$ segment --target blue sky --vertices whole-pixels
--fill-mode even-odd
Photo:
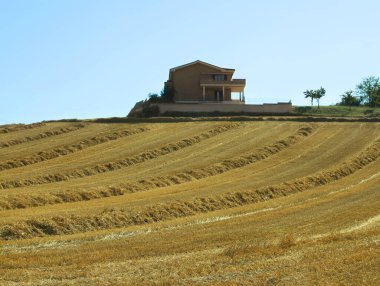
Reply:
[[[245,1],[207,0],[144,0],[138,1],[112,0],[0,0],[0,124],[13,123],[27,123],[50,119],[125,116],[136,101],[146,98],[149,92],[159,92],[168,76],[168,69],[199,59],[219,66],[236,69],[235,78],[247,78],[245,94],[248,103],[291,101],[297,105],[309,105],[309,100],[304,99],[303,90],[326,87],[327,94],[321,101],[322,105],[336,104],[343,92],[354,88],[362,78],[373,75],[380,76],[380,26],[379,21],[380,1],[374,0],[349,1],[325,0],[298,1],[294,0]]]

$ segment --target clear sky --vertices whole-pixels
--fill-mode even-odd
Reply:
[[[13,123],[27,123],[50,119],[125,116],[136,101],[146,98],[149,92],[159,92],[167,79],[169,69],[199,59],[219,66],[236,69],[235,78],[247,78],[247,83],[245,92],[247,103],[290,101],[297,105],[306,105],[310,102],[303,97],[303,90],[325,87],[327,95],[320,100],[322,105],[334,104],[339,101],[342,93],[355,87],[363,78],[371,75],[380,76],[380,24],[379,19],[380,1],[376,0],[271,0],[265,1],[245,0],[138,0],[0,0],[0,124]]]

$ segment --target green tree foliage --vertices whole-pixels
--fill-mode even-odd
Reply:
[[[159,102],[159,95],[156,93],[149,93],[148,96],[148,101],[151,102]]]
[[[174,92],[172,88],[166,87],[161,90],[160,95],[159,95],[156,93],[149,93],[148,96],[148,102],[155,103],[169,103],[174,101]]]
[[[304,92],[305,98],[310,98],[311,100],[311,105],[313,106],[314,95],[313,90],[307,90]]]
[[[340,105],[350,106],[350,110],[352,106],[359,106],[361,102],[360,98],[356,97],[353,94],[355,93],[351,90],[347,91],[341,95],[342,99]]]
[[[322,87],[320,89],[314,90],[307,90],[304,92],[305,98],[311,98],[311,105],[313,105],[314,98],[316,101],[317,99],[318,107],[319,110],[319,103],[321,98],[326,94],[326,90]]]
[[[318,110],[319,108],[319,102],[322,97],[326,94],[326,90],[322,87],[321,88],[315,91],[315,97],[317,101],[318,105]]]
[[[174,100],[174,92],[173,88],[166,86],[161,90],[161,98],[166,102],[173,102]]]
[[[356,88],[356,93],[360,96],[361,100],[364,104],[369,106],[374,107],[380,104],[380,79],[376,77],[372,76],[370,77],[364,78],[361,83],[358,84]]]

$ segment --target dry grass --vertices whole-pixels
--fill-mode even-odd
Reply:
[[[15,188],[25,186],[36,185],[69,180],[73,178],[78,178],[91,176],[96,174],[108,172],[131,166],[137,164],[171,153],[198,143],[211,137],[219,134],[237,126],[237,124],[231,123],[216,127],[205,133],[202,133],[193,137],[184,139],[178,142],[169,144],[160,148],[149,150],[135,156],[115,161],[97,165],[89,168],[79,169],[69,172],[64,172],[56,174],[49,174],[29,179],[23,180],[10,181],[0,182],[0,188],[4,189],[9,188]]]
[[[22,238],[29,237],[47,235],[56,235],[72,233],[109,228],[130,226],[129,225],[150,223],[160,221],[223,209],[235,207],[267,200],[300,192],[336,181],[350,175],[376,160],[380,155],[380,141],[376,141],[371,145],[356,158],[337,167],[329,170],[322,171],[318,174],[298,179],[280,184],[246,192],[233,192],[221,195],[215,195],[207,197],[199,197],[184,201],[179,200],[173,203],[166,203],[156,204],[141,208],[138,212],[132,212],[128,210],[106,210],[99,214],[88,216],[73,216],[65,217],[59,216],[48,218],[27,220],[23,222],[19,221],[14,225],[6,225],[0,228],[0,237],[4,239]],[[87,199],[91,199],[90,194]],[[288,242],[284,241],[284,245]]]
[[[56,158],[62,156],[74,153],[93,146],[117,139],[147,131],[149,129],[143,128],[139,128],[137,129],[127,130],[115,132],[105,135],[101,136],[97,136],[90,138],[82,140],[78,143],[64,146],[50,150],[44,151],[39,152],[30,156],[18,159],[11,160],[1,163],[0,161],[0,171],[3,170],[15,168],[33,164],[44,161]]]
[[[19,138],[11,140],[4,142],[0,142],[0,148],[4,148],[9,147],[20,144],[32,141],[39,140],[43,139],[48,137],[55,136],[70,132],[75,131],[81,128],[83,128],[87,125],[80,123],[75,125],[74,126],[65,128],[63,127],[49,131],[44,132],[33,136],[28,136],[23,138]]]
[[[45,125],[45,123],[34,123],[32,124],[13,124],[5,126],[1,126],[0,130],[0,134],[8,133],[22,130],[31,129],[36,127],[40,127]]]
[[[313,127],[301,127],[295,134],[268,146],[263,147],[256,151],[237,158],[228,159],[210,166],[186,171],[166,176],[147,178],[134,182],[121,184],[116,187],[112,186],[95,190],[91,190],[73,191],[67,190],[59,192],[46,193],[38,195],[19,195],[13,196],[11,195],[0,201],[0,207],[4,209],[23,208],[34,206],[40,206],[48,204],[52,204],[70,202],[81,201],[105,197],[122,195],[126,193],[131,193],[150,190],[155,188],[171,186],[195,180],[200,180],[209,177],[224,173],[233,169],[241,168],[249,164],[255,163],[279,152],[290,146],[299,142],[302,138],[310,135],[313,131]]]
[[[73,146],[79,142],[131,130],[150,130],[92,145],[69,154],[0,172],[0,181],[24,181],[39,177],[43,174],[59,174],[53,171],[61,168],[63,174],[118,161],[116,157],[129,158],[154,151],[159,155],[132,166],[71,180],[2,190],[0,194],[0,221],[1,239],[0,285],[275,285],[376,285],[380,284],[379,267],[380,216],[378,207],[380,178],[380,123],[318,123],[314,124],[265,122],[221,123],[211,122],[124,124],[93,124],[72,133],[38,139],[40,146],[31,141],[9,147],[9,153],[1,153],[9,160],[21,160],[32,156],[50,144],[52,148],[43,151],[48,152],[60,146]],[[0,134],[3,142],[36,135],[49,129],[72,128],[76,123],[47,123],[43,125]],[[161,149],[170,146],[169,153]]]

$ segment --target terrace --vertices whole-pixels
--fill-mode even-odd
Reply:
[[[238,103],[245,102],[244,90],[246,82],[246,79],[228,79],[227,75],[221,75],[221,77],[212,77],[209,75],[202,75],[200,81],[200,86],[202,87],[203,97],[205,101],[206,89],[210,88],[213,89],[217,88],[221,90],[221,100],[219,101],[224,101],[225,95],[225,90],[228,89],[232,92],[239,93],[239,100],[231,100],[230,104],[231,103]]]

